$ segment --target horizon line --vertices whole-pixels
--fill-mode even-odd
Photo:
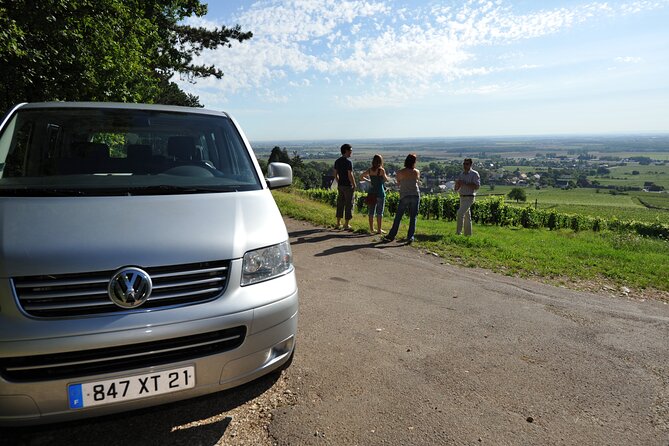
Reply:
[[[524,138],[562,138],[585,137],[628,137],[632,136],[663,137],[669,137],[669,131],[660,132],[641,131],[637,132],[620,132],[598,133],[557,133],[535,134],[498,135],[458,136],[425,136],[383,137],[370,137],[336,138],[332,137],[326,138],[298,138],[292,139],[286,138],[264,139],[249,139],[256,143],[271,143],[274,141],[298,143],[301,142],[331,142],[335,141],[350,142],[387,141],[410,140],[452,140],[465,139],[469,140],[478,139],[501,139]]]

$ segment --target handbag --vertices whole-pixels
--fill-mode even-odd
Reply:
[[[372,206],[376,204],[377,200],[377,195],[374,193],[368,193],[366,197],[365,198],[365,204],[368,206]]]

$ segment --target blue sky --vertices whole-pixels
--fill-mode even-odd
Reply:
[[[231,112],[252,141],[381,138],[621,133],[669,133],[669,0],[589,1],[585,0],[401,1],[266,0],[260,1],[210,1],[207,17],[189,20],[188,24],[208,27],[239,24],[255,34],[251,40],[202,54],[199,61],[214,64],[225,72],[224,78],[199,80],[194,84],[176,79],[185,90],[199,96],[205,107]]]

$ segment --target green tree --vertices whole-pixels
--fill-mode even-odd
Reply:
[[[293,158],[291,158],[290,163],[293,168],[300,167],[304,166],[304,163],[297,151],[293,151]]]
[[[156,103],[170,105],[179,105],[193,107],[202,107],[203,105],[199,102],[199,98],[196,96],[185,92],[179,88],[177,84],[166,79],[162,79],[159,85],[159,89],[154,101]]]
[[[268,163],[264,159],[258,158],[257,159],[257,160],[261,169],[263,173],[263,174],[267,174],[267,169]]]
[[[527,199],[526,193],[524,189],[522,188],[512,188],[510,192],[507,195],[509,199],[517,200],[516,201],[516,202],[523,201],[524,203]]]
[[[207,7],[198,0],[146,0],[142,1],[106,0],[0,0],[0,111],[6,111],[14,104],[27,101],[78,100],[174,103],[184,105],[199,105],[197,98],[182,92],[169,79],[176,73],[180,73],[191,81],[208,76],[223,77],[223,72],[214,66],[197,64],[192,61],[205,50],[229,45],[232,40],[242,42],[252,37],[252,32],[242,32],[239,26],[209,30],[180,24],[185,17],[206,15]]]
[[[286,148],[282,149],[278,146],[275,146],[272,150],[268,160],[268,163],[276,162],[280,162],[284,163],[291,164],[291,159],[288,154]]]
[[[637,161],[640,165],[649,165],[651,164],[653,160],[651,158],[644,156],[635,156],[628,158],[633,161]]]
[[[304,189],[320,188],[322,181],[322,175],[317,166],[312,163],[307,163],[293,166],[293,170],[294,176],[300,179]]]

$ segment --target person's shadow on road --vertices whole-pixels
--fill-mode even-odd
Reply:
[[[290,241],[291,245],[295,245],[307,243],[318,243],[334,239],[340,239],[348,241],[367,239],[366,243],[347,243],[327,249],[314,255],[319,257],[345,253],[365,248],[376,248],[380,249],[399,248],[410,244],[409,242],[400,240],[394,242],[383,239],[369,239],[372,235],[366,232],[336,232],[332,230],[324,228],[317,228],[305,230],[289,232]]]
[[[295,231],[289,233],[290,241],[290,245],[295,245],[307,243],[317,243],[333,239],[346,239],[348,240],[353,239],[368,238],[368,234],[352,232],[336,232],[326,229],[309,229],[311,230]]]

